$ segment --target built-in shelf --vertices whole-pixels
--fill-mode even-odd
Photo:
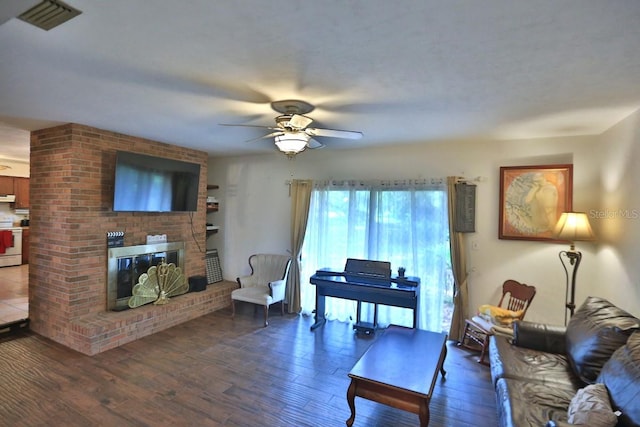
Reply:
[[[213,198],[214,202],[209,202],[209,196],[206,205],[206,211],[207,215],[212,213],[218,212],[219,208],[219,204],[217,200]],[[209,217],[207,216],[207,221],[206,232],[207,236],[217,233],[219,230],[219,226],[213,225],[209,223]],[[219,186],[214,184],[207,184],[207,193],[211,190],[215,190],[219,189]]]

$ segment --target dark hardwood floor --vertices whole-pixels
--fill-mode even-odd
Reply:
[[[355,336],[349,324],[332,321],[315,331],[310,332],[311,318],[291,315],[280,316],[277,306],[270,315],[270,325],[264,329],[260,309],[255,316],[249,305],[240,304],[235,320],[230,319],[230,310],[219,311],[92,357],[77,353],[27,330],[0,336],[0,425],[15,426],[203,426],[343,426],[350,413],[346,400],[349,379],[347,373],[376,338]],[[476,362],[478,356],[449,343],[445,367],[447,375],[445,380],[438,378],[431,406],[431,426],[496,426],[495,398],[491,385],[489,368]],[[355,427],[388,426],[418,426],[418,416],[356,397]]]

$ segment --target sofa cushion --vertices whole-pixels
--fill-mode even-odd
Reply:
[[[568,409],[568,422],[572,424],[581,425],[587,425],[590,427],[615,427],[618,421],[617,417],[614,413],[611,406],[607,389],[604,384],[592,384],[580,389],[572,399]]]
[[[501,377],[496,383],[497,407],[499,426],[504,427],[543,426],[550,420],[567,422],[567,409],[576,390],[557,385],[550,386],[544,383],[523,381]]]
[[[636,332],[629,339],[625,345],[617,350],[603,367],[597,380],[607,386],[611,402],[614,410],[618,410],[622,413],[619,418],[619,425],[627,427],[640,427],[640,332]]]
[[[271,305],[274,301],[269,292],[268,288],[256,286],[254,287],[240,288],[232,291],[231,296],[233,300],[236,300],[255,304],[267,306]]]
[[[576,311],[570,321],[566,331],[566,346],[568,359],[575,373],[586,383],[594,383],[602,367],[616,350],[624,344],[633,332],[640,329],[640,320],[604,299],[596,297],[588,297],[581,307]]]
[[[551,353],[513,345],[505,337],[492,336],[490,340],[489,348],[490,368],[494,386],[499,378],[505,378],[516,379],[552,385],[559,385],[575,391],[585,385],[573,372],[566,356],[562,354]]]
[[[521,320],[514,323],[513,328],[513,343],[521,347],[525,347],[536,350],[554,353],[566,354],[566,327],[562,326],[539,323]]]

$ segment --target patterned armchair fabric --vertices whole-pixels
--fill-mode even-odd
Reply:
[[[268,326],[268,310],[270,305],[279,302],[281,303],[281,314],[284,315],[284,304],[287,274],[288,274],[291,259],[288,255],[268,254],[254,254],[249,259],[249,263],[252,273],[246,276],[236,278],[240,288],[233,291],[231,295],[232,301],[232,316],[235,316],[235,301],[240,301],[260,305],[264,307],[264,326]]]

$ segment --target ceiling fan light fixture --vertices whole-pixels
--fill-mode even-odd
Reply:
[[[315,120],[304,115],[314,109],[313,105],[299,100],[272,101],[272,108],[282,114],[275,118],[275,126],[266,126],[243,124],[220,124],[224,126],[239,126],[268,129],[270,133],[249,141],[274,138],[277,149],[291,158],[308,148],[312,149],[323,148],[324,144],[315,139],[315,137],[332,138],[361,139],[363,135],[362,132],[343,130],[308,127]]]
[[[285,133],[281,135],[275,136],[275,143],[279,150],[285,154],[289,157],[292,157],[301,152],[305,150],[310,139],[310,136],[303,132],[296,133]]]

